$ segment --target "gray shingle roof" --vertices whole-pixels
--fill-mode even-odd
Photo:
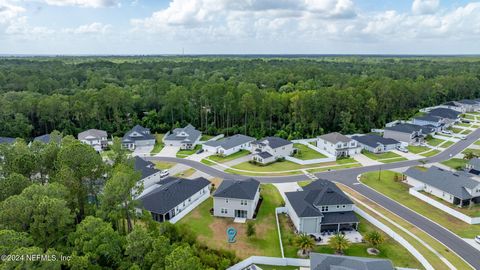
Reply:
[[[145,160],[137,156],[135,156],[134,161],[134,169],[141,172],[141,175],[142,179],[143,179],[156,173],[160,172],[160,170],[156,169],[154,163]]]
[[[38,136],[34,138],[34,141],[37,141],[45,143],[49,143],[51,139],[51,138],[50,134],[43,134],[45,135]]]
[[[427,134],[433,132],[433,131],[431,128],[423,126],[405,123],[401,124],[389,127],[385,127],[385,130],[390,130],[405,133],[412,134],[410,133],[422,131],[423,134]]]
[[[391,261],[386,259],[366,258],[362,257],[346,256],[325,254],[315,253],[310,253],[310,269],[313,270],[395,270]]]
[[[461,113],[457,111],[451,109],[445,108],[434,108],[436,109],[432,109],[429,113],[429,115],[434,116],[450,119],[457,119],[458,117]]]
[[[480,158],[471,158],[473,159],[469,160],[468,164],[472,166],[475,169],[480,170]]]
[[[286,192],[285,194],[292,207],[299,217],[306,217],[321,216],[325,215],[316,208],[323,205],[331,205],[354,204],[333,182],[321,179],[315,181],[304,187],[302,191],[290,192]]]
[[[5,137],[0,137],[0,144],[2,143],[11,144],[15,142],[15,138]]]
[[[150,133],[150,129],[142,127],[143,126],[137,125],[136,125],[128,132],[123,136],[122,141],[123,142],[131,142],[147,140],[155,140],[155,137],[151,134]],[[139,133],[139,136],[131,136],[135,133]]]
[[[190,124],[183,128],[177,128],[172,131],[165,139],[165,140],[169,140],[187,142],[192,142],[192,143],[198,140],[201,136],[201,132],[195,129],[195,127]],[[185,136],[179,134],[183,133],[181,132],[185,132]]]
[[[289,141],[282,138],[276,137],[267,137],[263,138],[252,143],[255,144],[265,144],[269,145],[272,149],[278,148],[286,145],[293,144],[293,143]]]
[[[273,156],[269,153],[265,151],[263,152],[261,152],[254,154],[257,155],[264,159],[272,157]]]
[[[353,140],[348,137],[337,132],[334,132],[326,134],[317,137],[324,140],[335,144],[339,142],[351,142],[349,141]]]
[[[426,171],[423,171],[417,168],[413,167],[409,168],[404,174],[417,180],[421,182],[439,189],[455,196],[461,199],[469,199],[473,197],[467,192],[465,188],[472,189],[480,185],[480,182],[473,179],[468,176],[468,174],[460,172],[455,172],[447,171],[437,167],[433,166]]]
[[[478,103],[476,101],[467,99],[462,99],[464,100],[457,101],[458,103],[470,105],[478,105]]]
[[[107,137],[107,132],[103,130],[93,129],[89,129],[78,134],[78,138],[79,140],[96,139],[100,139],[103,137]]]
[[[386,145],[399,144],[400,142],[394,139],[382,137],[376,134],[365,134],[367,135],[359,136],[354,136],[351,138],[362,144],[375,148],[380,145]]]
[[[204,143],[204,145],[215,147],[221,147],[226,150],[239,146],[243,144],[251,142],[255,140],[253,137],[246,136],[241,134],[237,134],[217,141],[209,141]]]
[[[259,188],[260,182],[252,178],[244,180],[229,180],[225,179],[213,194],[213,197],[230,198],[240,199],[253,200]]]
[[[442,118],[440,117],[428,114],[425,114],[427,115],[417,117],[413,119],[419,120],[431,122],[435,122],[437,123],[441,122]]]
[[[345,211],[341,212],[325,212],[323,213],[322,224],[329,224],[348,223],[352,223],[359,222],[357,217],[353,211]]]
[[[189,198],[193,195],[209,185],[211,183],[206,179],[202,177],[191,180],[178,178],[169,181],[165,181],[163,185],[159,185],[156,189],[140,198],[141,205],[148,211],[159,214],[165,214],[181,203]]]

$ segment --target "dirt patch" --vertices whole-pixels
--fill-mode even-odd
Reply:
[[[216,177],[211,179],[210,180],[210,181],[215,187],[216,190],[220,185],[222,183],[223,179]]]

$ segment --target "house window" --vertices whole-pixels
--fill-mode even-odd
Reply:
[[[228,198],[225,198],[225,203],[228,203],[229,202]]]
[[[343,208],[346,208],[346,205],[343,205]]]
[[[222,208],[221,211],[222,214],[227,214],[228,212],[229,211],[225,208]]]
[[[337,204],[336,208],[340,208],[339,204],[338,206]]]
[[[183,208],[185,205],[185,200],[183,203]]]
[[[240,204],[243,205],[247,205],[247,200],[241,200]]]
[[[321,209],[322,212],[324,212],[328,211],[328,206],[322,206]]]

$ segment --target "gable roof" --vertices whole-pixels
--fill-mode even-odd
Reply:
[[[460,172],[455,172],[447,171],[435,166],[431,166],[427,171],[423,171],[417,168],[413,167],[409,168],[404,174],[417,180],[421,182],[429,185],[453,195],[461,199],[468,199],[472,198],[465,188],[472,189],[480,185],[480,182],[473,179],[466,173]]]
[[[318,137],[318,138],[332,143],[335,144],[339,142],[350,142],[352,139],[348,137],[337,132],[333,132],[331,133],[325,134]]]
[[[316,253],[310,253],[310,269],[313,270],[395,270],[391,261],[386,259],[382,259],[359,257],[349,256],[335,255]]]
[[[412,124],[407,123],[403,123],[393,126],[384,128],[385,130],[389,130],[399,132],[406,133],[410,134],[414,132],[420,132],[420,131],[425,134],[427,134],[433,132],[432,128],[429,127]]]
[[[51,134],[43,134],[45,135],[38,136],[34,138],[34,141],[37,141],[48,144],[51,140],[52,139]],[[61,141],[61,137],[59,137],[57,138],[56,139],[59,144]]]
[[[132,142],[146,140],[155,140],[155,137],[151,134],[150,133],[150,129],[142,127],[143,126],[137,125],[136,125],[122,137],[122,142]],[[133,136],[134,132],[135,133],[139,134],[139,136]]]
[[[264,151],[262,152],[258,152],[253,155],[257,155],[263,159],[266,159],[272,157],[272,155],[268,152]]]
[[[279,137],[274,137],[270,136],[272,137],[266,137],[256,141],[252,142],[253,144],[266,145],[270,146],[273,149],[281,147],[286,145],[293,144],[293,143],[289,141]]]
[[[480,158],[471,158],[473,159],[469,160],[468,164],[472,166],[472,167],[476,169],[480,169]]]
[[[89,129],[78,134],[78,139],[81,140],[85,140],[100,139],[103,137],[107,137],[107,132],[103,130],[93,129]]]
[[[448,102],[441,104],[443,105],[449,106],[460,107],[459,104],[453,101],[450,101]]]
[[[251,142],[255,140],[255,138],[247,136],[241,134],[237,134],[217,141],[209,141],[204,143],[204,145],[215,147],[220,147],[226,150],[239,146],[243,144]]]
[[[161,171],[157,169],[156,170],[154,163],[144,160],[144,159],[137,156],[135,156],[134,159],[134,169],[141,172],[141,175],[142,179],[157,173]]]
[[[0,144],[3,143],[10,144],[14,143],[16,139],[15,138],[5,137],[0,137]]]
[[[260,182],[252,178],[244,180],[226,180],[228,179],[223,180],[221,184],[214,193],[212,197],[231,198],[240,199],[253,200],[259,188]]]
[[[201,132],[195,129],[195,127],[190,124],[189,124],[183,128],[177,128],[172,131],[169,135],[165,137],[165,140],[169,140],[187,142],[194,142],[198,140],[201,136]],[[187,135],[181,135],[182,133],[183,132]]]
[[[413,120],[418,120],[432,122],[437,122],[435,123],[441,122],[442,118],[440,117],[428,114],[425,115],[413,118],[415,119]]]
[[[451,109],[445,108],[436,108],[429,111],[429,115],[443,118],[452,119],[457,119],[458,117],[461,113],[457,111]]]
[[[399,144],[400,142],[394,139],[382,137],[376,134],[365,134],[367,135],[359,136],[353,136],[352,138],[361,144],[369,146],[375,148],[380,145],[386,145]]]
[[[478,103],[476,101],[467,99],[462,99],[464,100],[456,101],[461,104],[474,105],[478,105]]]
[[[211,183],[206,179],[202,177],[190,180],[181,178],[168,177],[175,179],[164,180],[164,184],[157,184],[158,186],[151,192],[139,198],[141,205],[148,211],[159,214],[165,214],[189,198],[193,195],[209,185]]]

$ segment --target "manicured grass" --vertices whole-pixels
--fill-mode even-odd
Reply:
[[[199,150],[201,149],[201,145],[196,145],[194,149],[190,150],[180,150],[176,153],[176,157],[179,158],[184,158],[189,156],[195,153]]]
[[[155,145],[150,154],[153,155],[157,154],[163,149],[164,145],[162,141],[164,134],[155,134],[155,136],[156,140]]]
[[[379,160],[380,162],[385,163],[392,163],[396,162],[405,161],[409,159],[402,157],[398,158],[389,159]]]
[[[261,194],[264,199],[257,215],[256,220],[252,221],[255,225],[256,231],[256,235],[250,238],[246,236],[246,232],[247,224],[233,223],[233,218],[221,218],[210,216],[210,210],[213,206],[212,198],[210,198],[183,218],[179,223],[190,228],[197,236],[198,241],[214,249],[225,249],[235,252],[237,256],[243,259],[253,255],[272,256],[277,257],[281,256],[275,217],[275,208],[281,206],[283,201],[279,193],[273,185],[270,184],[266,185],[261,185]],[[237,231],[236,243],[231,244],[227,242],[226,231],[227,227],[234,227]]]
[[[460,134],[465,135],[467,135],[471,133],[472,131],[468,129],[464,129],[462,133]]]
[[[453,158],[446,161],[440,162],[443,164],[450,167],[451,168],[457,170],[461,168],[464,168],[465,166],[468,162],[468,160],[457,158]]]
[[[315,146],[317,146],[317,141],[308,142],[312,145]]]
[[[425,192],[421,192],[422,194],[427,196],[441,203],[446,206],[451,208],[462,213],[471,217],[480,217],[480,205],[478,204],[473,205],[470,207],[458,207],[443,200],[435,196]]]
[[[463,127],[470,127],[471,124],[465,123],[459,123],[455,124],[455,125]]]
[[[338,164],[356,163],[358,162],[356,160],[352,158],[348,158],[344,157],[344,158],[337,159],[336,162]]]
[[[245,170],[255,172],[275,172],[292,170],[296,170],[312,168],[324,166],[326,168],[331,167],[337,165],[342,165],[351,163],[358,164],[358,162],[351,158],[344,158],[346,159],[341,159],[334,162],[314,163],[316,164],[304,165],[296,164],[296,163],[285,160],[272,163],[265,166],[255,164],[248,162],[244,162],[231,167],[236,169]]]
[[[425,157],[430,157],[438,154],[439,153],[441,152],[438,150],[433,150],[420,154]]]
[[[175,163],[159,161],[153,161],[154,165],[155,163],[155,168],[162,170],[168,169],[174,166],[175,164]]]
[[[322,158],[326,158],[326,156],[314,150],[303,144],[297,143],[296,144],[295,142],[294,147],[297,148],[297,153],[293,156],[296,158],[303,160],[318,159]]]
[[[464,131],[464,129],[452,127],[450,127],[449,130],[450,130],[454,133],[460,133]]]
[[[362,154],[373,160],[378,160],[390,158],[401,158],[401,156],[393,152],[378,153],[378,154],[367,151],[362,151]]]
[[[216,136],[211,135],[207,135],[205,134],[201,136],[200,141],[206,141]]]
[[[409,145],[408,147],[407,145],[407,150],[408,148],[409,152],[416,154],[423,152],[429,151],[431,149],[425,146],[415,146]]]
[[[461,152],[464,153],[471,152],[476,155],[479,156],[480,156],[480,149],[466,148],[468,149],[466,149],[463,151]]]
[[[409,186],[402,182],[398,182],[394,180],[394,176],[397,175],[401,178],[401,174],[390,171],[382,171],[379,179],[379,172],[371,172],[363,174],[361,178],[361,182],[367,185],[390,198],[400,203],[422,215],[431,219],[452,231],[462,237],[472,238],[480,234],[480,225],[470,225],[432,206],[413,196],[408,193]]]
[[[355,164],[348,164],[335,166],[325,167],[316,169],[306,170],[311,173],[322,172],[330,170],[337,170],[351,168],[358,167],[362,166],[358,163],[353,163]]]
[[[196,171],[195,169],[191,168],[188,169],[179,173],[173,176],[180,177],[186,178],[189,177],[195,173]]]
[[[447,141],[440,146],[440,147],[447,148],[454,144],[455,143],[451,141]]]
[[[212,166],[217,165],[211,161],[210,161],[207,159],[202,159],[201,162],[202,163],[209,166]]]
[[[474,128],[480,128],[480,125],[473,124],[471,127]]]
[[[475,120],[475,117],[470,115],[464,114],[462,117],[466,119],[473,120]]]
[[[479,145],[480,147],[480,140],[477,141],[473,143],[476,145]]]
[[[432,138],[428,140],[427,143],[432,146],[437,146],[442,143],[446,141],[436,138]]]
[[[250,152],[246,150],[240,150],[240,151],[227,156],[223,156],[215,155],[210,156],[207,158],[218,163],[222,163],[236,159],[250,154]]]

